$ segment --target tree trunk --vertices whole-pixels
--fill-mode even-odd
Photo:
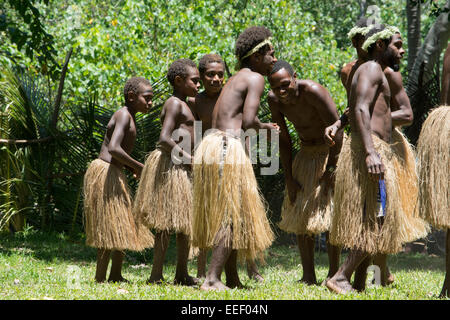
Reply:
[[[421,48],[418,53],[408,78],[408,91],[410,92],[411,89],[416,88],[418,84],[421,65],[424,64],[424,72],[422,80],[424,84],[428,83],[433,77],[435,65],[439,59],[441,53],[447,46],[450,35],[449,11],[445,10],[446,9],[450,9],[450,0],[445,3],[444,11],[437,18],[435,22],[430,29]]]
[[[414,120],[413,124],[405,129],[405,133],[413,144],[417,142],[421,129],[423,123],[429,110],[439,104],[440,92],[439,75],[436,73],[435,68],[439,61],[440,55],[443,49],[447,47],[450,34],[450,25],[449,18],[450,0],[447,0],[442,12],[436,19],[429,31],[414,61],[413,66],[409,73],[406,91],[409,96],[414,116]]]
[[[420,1],[406,0],[407,24],[408,28],[407,32],[408,48],[408,62],[407,69],[409,73],[411,71],[419,49],[420,47],[421,29],[420,31],[421,25],[420,21],[421,15],[421,10]]]

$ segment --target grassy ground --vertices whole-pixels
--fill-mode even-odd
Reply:
[[[83,240],[74,241],[61,234],[46,234],[30,231],[14,235],[0,235],[0,300],[18,299],[23,300],[37,299],[41,300],[62,299],[92,299],[101,300],[105,299],[170,300],[229,300],[280,300],[305,299],[309,300],[324,299],[393,300],[430,299],[435,300],[441,289],[444,277],[444,257],[403,253],[389,257],[388,264],[397,281],[392,286],[385,288],[375,286],[367,289],[364,293],[341,296],[331,293],[323,286],[307,286],[296,282],[302,275],[298,250],[294,245],[289,246],[275,245],[268,252],[265,265],[259,267],[265,281],[261,284],[248,279],[245,268],[240,269],[241,280],[248,289],[235,289],[224,292],[203,292],[196,288],[172,285],[175,269],[175,249],[172,241],[168,252],[164,275],[168,283],[161,285],[147,285],[145,282],[151,272],[152,249],[141,253],[127,253],[122,273],[131,283],[113,283],[98,284],[94,282],[96,250],[85,246]],[[325,252],[317,252],[316,257],[316,269],[318,281],[322,281],[327,273],[327,257]],[[80,273],[79,289],[67,281],[71,278],[69,272],[74,265]],[[194,259],[189,265],[190,275],[196,275],[196,263]],[[345,258],[345,252],[340,261]]]

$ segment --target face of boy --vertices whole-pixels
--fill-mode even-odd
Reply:
[[[179,77],[180,81],[180,88],[182,91],[186,96],[195,97],[201,85],[199,72],[197,68],[189,67],[188,66],[188,71],[187,75],[184,79],[181,77]]]
[[[284,67],[276,72],[269,76],[268,80],[272,91],[279,100],[283,103],[287,103],[295,90],[295,76],[291,76],[288,71]]]
[[[212,62],[207,64],[205,72],[202,74],[201,79],[204,86],[206,92],[212,93],[216,93],[220,92],[223,84],[224,78],[224,67],[222,63],[216,62]]]
[[[135,95],[133,92],[134,97],[132,101],[134,100],[134,104],[137,112],[146,113],[148,113],[152,105],[153,91],[151,86],[143,84],[142,83],[139,87],[138,91]]]

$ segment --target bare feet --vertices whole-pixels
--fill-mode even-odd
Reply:
[[[230,288],[226,286],[220,281],[205,281],[200,288],[201,290],[210,291],[221,291],[230,289]]]
[[[387,278],[387,285],[391,285],[393,282],[394,284],[395,278],[393,275],[393,274],[390,273]]]
[[[114,282],[112,283],[121,282],[130,283],[130,281],[126,279],[121,276],[116,278],[114,277],[109,277],[108,282]]]
[[[336,279],[334,277],[330,279],[326,282],[326,284],[327,288],[331,291],[340,294],[345,294],[350,293],[355,291],[352,287],[349,281],[344,277]]]
[[[238,279],[237,283],[236,281],[229,281],[231,282],[227,281],[226,283],[226,287],[234,289],[233,288],[243,289],[247,289],[246,285],[245,287]]]
[[[252,272],[254,273],[249,274],[249,278],[258,282],[264,282],[264,278],[257,272]]]
[[[303,278],[297,281],[297,282],[306,284],[307,285],[317,285],[317,282],[315,278],[307,278],[303,277]]]
[[[198,278],[192,277],[187,275],[181,278],[175,278],[174,280],[174,284],[177,285],[193,286],[198,285],[200,281],[199,280]]]
[[[157,284],[159,285],[164,283],[165,281],[163,277],[152,278],[151,276],[150,280],[149,278],[146,283],[149,284]]]

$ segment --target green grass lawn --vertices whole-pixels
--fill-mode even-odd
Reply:
[[[175,248],[172,240],[167,255],[164,276],[168,283],[160,285],[149,285],[145,283],[151,272],[152,250],[137,253],[127,252],[122,273],[131,283],[111,283],[97,284],[94,280],[96,261],[96,249],[86,247],[83,239],[75,241],[62,234],[46,234],[32,231],[14,235],[0,234],[0,300],[20,299],[18,300],[85,299],[105,300],[103,299],[168,300],[248,300],[317,300],[355,299],[362,300],[385,300],[437,299],[444,279],[444,257],[419,254],[408,254],[402,253],[389,257],[388,264],[396,279],[394,284],[385,288],[375,286],[367,289],[364,293],[341,296],[331,293],[323,286],[308,286],[297,282],[302,273],[298,251],[295,245],[275,245],[268,250],[265,265],[260,265],[260,271],[265,279],[263,284],[248,279],[245,268],[241,266],[240,271],[241,280],[248,289],[235,289],[224,292],[202,292],[198,288],[172,285],[175,269]],[[325,252],[317,252],[315,261],[318,281],[322,282],[327,273],[327,257]],[[80,273],[80,288],[73,288],[68,281],[70,277],[68,272],[74,265]],[[189,265],[190,275],[196,275],[196,261],[192,260]],[[346,254],[341,256],[341,263]]]

